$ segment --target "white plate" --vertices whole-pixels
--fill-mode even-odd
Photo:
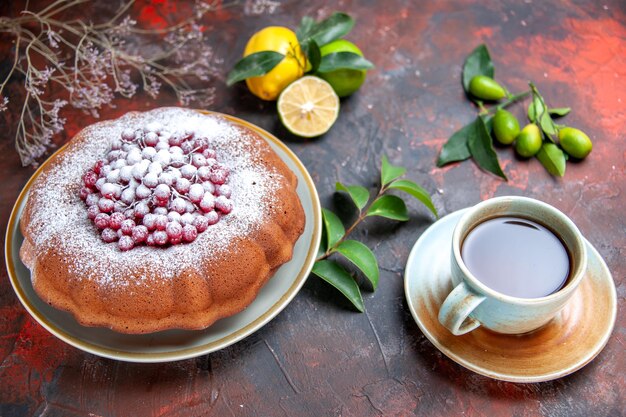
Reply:
[[[587,272],[580,286],[572,298],[553,320],[538,330],[524,335],[506,335],[479,328],[462,336],[454,336],[438,322],[439,308],[452,289],[450,266],[452,232],[456,224],[465,210],[460,210],[440,219],[420,236],[409,255],[405,272],[405,294],[410,311],[423,334],[444,354],[461,365],[475,372],[496,379],[515,382],[534,382],[547,381],[567,375],[581,368],[598,355],[608,341],[616,319],[616,290],[610,271],[596,249],[587,240],[588,258]]]
[[[23,239],[19,227],[19,222],[28,192],[34,180],[41,173],[41,168],[33,175],[20,194],[9,219],[5,243],[5,255],[9,278],[18,297],[31,316],[55,336],[75,347],[99,356],[131,362],[162,362],[186,359],[206,354],[226,347],[248,336],[266,324],[288,305],[302,287],[313,266],[321,236],[321,210],[318,196],[313,181],[301,161],[277,138],[256,126],[235,117],[219,114],[234,123],[243,125],[255,131],[265,139],[279,156],[296,175],[298,179],[297,193],[301,201],[306,219],[305,229],[295,245],[293,258],[281,267],[262,289],[253,303],[240,313],[218,321],[208,328],[200,331],[171,330],[141,335],[130,335],[118,333],[108,329],[83,327],[68,313],[52,308],[38,297],[32,287],[29,270],[21,263],[19,252]]]

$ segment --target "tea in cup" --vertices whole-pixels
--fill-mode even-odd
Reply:
[[[511,196],[493,198],[480,203],[464,213],[454,229],[452,241],[451,271],[454,288],[443,303],[439,312],[439,321],[455,335],[462,335],[481,326],[500,333],[517,334],[529,332],[542,326],[552,319],[574,293],[584,276],[587,261],[586,246],[579,230],[567,216],[552,206],[531,198]]]

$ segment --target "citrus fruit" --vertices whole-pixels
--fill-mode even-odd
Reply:
[[[541,149],[542,141],[541,133],[537,125],[532,123],[525,126],[518,135],[515,141],[515,150],[520,156],[528,158],[535,155]]]
[[[561,147],[571,156],[578,159],[583,159],[592,151],[592,143],[588,136],[585,133],[578,129],[570,127],[566,127],[559,130],[559,139]]]
[[[493,121],[493,129],[495,137],[500,143],[507,145],[512,144],[520,131],[519,123],[514,115],[503,109],[499,109],[494,116]]]
[[[279,116],[284,126],[293,134],[303,137],[314,137],[324,134],[332,127],[338,116],[340,104],[338,96],[329,83],[315,76],[305,76],[290,84],[280,95],[277,105]]]
[[[365,80],[366,76],[366,70],[346,69],[338,69],[330,72],[317,73],[316,75],[325,80],[331,85],[339,97],[345,97],[351,95],[359,89]],[[351,52],[363,57],[361,50],[351,42],[343,39],[339,39],[325,45],[320,48],[322,59],[327,55],[339,52]]]
[[[470,80],[469,91],[475,98],[486,100],[498,100],[506,96],[506,92],[503,87],[490,77],[482,75],[477,75]]]
[[[253,35],[249,40],[244,51],[244,57],[257,52],[268,51],[274,51],[285,55],[285,58],[269,72],[261,76],[246,79],[246,83],[250,91],[259,98],[266,100],[275,100],[285,87],[303,75],[306,64],[306,59],[301,49],[295,33],[288,28],[276,26],[271,26],[263,29]]]

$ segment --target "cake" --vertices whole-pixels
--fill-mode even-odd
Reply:
[[[294,245],[304,229],[304,212],[296,192],[297,178],[263,138],[249,128],[220,116],[182,108],[161,108],[146,112],[131,112],[116,120],[100,122],[85,128],[47,162],[33,183],[20,222],[24,239],[20,252],[21,259],[30,270],[33,287],[40,298],[57,309],[69,311],[81,325],[107,327],[122,333],[148,333],[170,329],[204,329],[219,319],[240,312],[254,300],[261,288],[283,264],[292,258]]]

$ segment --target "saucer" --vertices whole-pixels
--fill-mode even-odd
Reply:
[[[587,273],[575,294],[554,319],[540,329],[524,335],[506,335],[493,332],[481,327],[463,336],[454,336],[438,322],[439,307],[453,288],[450,276],[451,239],[454,228],[466,208],[448,215],[438,221],[422,234],[415,244],[409,256],[405,272],[405,293],[410,311],[423,334],[444,354],[459,364],[477,373],[499,380],[527,383],[546,381],[562,377],[578,370],[595,358],[607,343],[616,319],[616,289],[609,269],[595,248],[586,240],[588,255]]]

